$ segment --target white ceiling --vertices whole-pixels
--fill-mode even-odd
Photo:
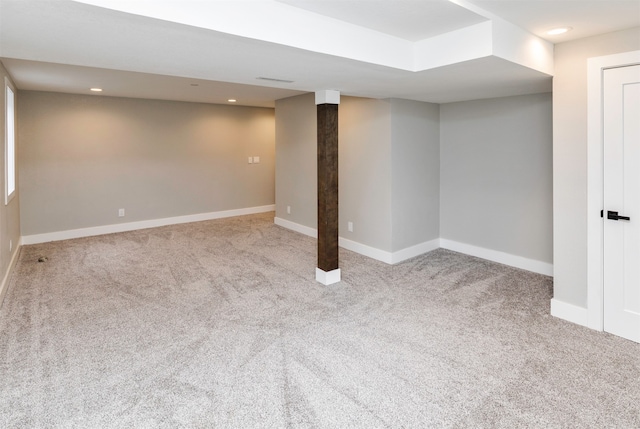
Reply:
[[[538,36],[554,42],[563,42],[640,26],[640,0],[484,0],[472,0],[474,4],[507,20],[525,29]],[[562,26],[568,26],[574,28],[570,33],[560,36],[547,36],[545,31]]]
[[[540,55],[549,57],[551,43],[560,42],[640,25],[640,1],[456,0],[197,0],[88,0],[82,1],[0,0],[0,58],[20,89],[52,91],[87,94],[90,86],[104,87],[103,95],[220,103],[234,97],[240,105],[273,107],[275,100],[309,91],[336,89],[347,95],[380,98],[396,97],[436,103],[551,91],[550,68],[537,64],[533,50],[529,59],[502,53],[512,43],[514,52],[520,52],[516,43],[538,44]],[[550,37],[543,32],[557,25],[569,25],[575,29],[567,35]],[[490,40],[491,25],[508,32],[510,41]],[[293,81],[289,83],[259,80],[259,76]]]
[[[89,92],[90,87],[101,87],[108,96],[136,98],[156,99],[221,104],[227,104],[229,99],[236,99],[241,101],[240,105],[262,107],[274,107],[274,100],[304,93],[300,91],[262,86],[213,81],[204,79],[190,78],[89,67],[5,58],[1,61],[10,72],[18,88],[32,90],[98,95],[104,94]]]
[[[379,0],[278,0],[279,2],[291,5],[305,10],[377,31],[414,42],[482,22],[487,19],[452,2],[446,1],[405,0],[398,1]]]
[[[440,0],[277,0],[283,3],[289,4],[309,11],[369,28],[409,40],[416,41],[441,33],[454,30],[496,16],[511,22],[536,35],[553,42],[567,41],[628,28],[640,26],[640,0],[454,0],[448,1],[449,5],[442,5]],[[547,36],[546,31],[562,26],[574,27],[572,32],[561,37]],[[474,14],[475,6],[488,13]]]

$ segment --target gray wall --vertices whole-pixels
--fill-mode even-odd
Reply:
[[[0,282],[7,275],[12,258],[18,250],[18,244],[20,237],[20,201],[21,195],[19,177],[17,177],[17,187],[15,195],[8,205],[4,205],[5,179],[5,175],[3,172],[0,176]],[[5,115],[6,117],[5,104],[6,97],[5,90],[5,78],[11,79],[1,62],[0,65],[0,84],[2,88],[0,91],[1,95],[0,100],[0,129],[2,133],[1,141],[4,143],[6,130]],[[0,167],[4,172],[5,160],[5,149],[0,150]],[[18,109],[22,100],[16,90],[16,100]],[[16,112],[18,124],[20,123],[21,119],[18,112]],[[18,160],[21,154],[18,149],[16,156]],[[16,137],[19,143],[19,134]],[[10,240],[12,245],[10,251]],[[0,295],[0,305],[2,297]]]
[[[315,97],[313,93],[277,100],[275,106],[276,148],[276,173],[275,177],[276,213],[277,217],[311,228],[317,228],[317,124]],[[291,213],[287,214],[286,207],[291,206]]]
[[[340,235],[345,238],[383,250],[391,250],[391,200],[390,129],[390,101],[350,97],[342,97],[339,109],[339,217]],[[317,120],[314,94],[306,94],[276,101],[276,216],[313,229],[317,229]],[[354,231],[349,233],[346,225],[350,221],[354,223]],[[291,206],[291,213],[287,215],[286,206]]]
[[[391,133],[390,100],[383,100],[348,97],[342,97],[339,109],[339,184],[340,236],[385,251],[392,251],[391,220],[392,201],[391,176],[392,172],[391,159]],[[354,223],[354,231],[349,233],[346,226],[349,221]]]
[[[555,71],[553,86],[553,166],[554,180],[553,185],[554,201],[553,208],[554,224],[553,228],[554,246],[554,298],[567,303],[586,308],[587,302],[587,58],[640,50],[640,28],[628,30],[557,44],[554,53]]]
[[[267,205],[274,203],[274,157],[275,133],[272,109],[224,106],[193,103],[21,91],[19,108],[21,218],[23,235],[27,235],[106,225]],[[260,156],[261,164],[247,164],[248,156]],[[118,208],[125,208],[126,217],[118,217]]]
[[[391,178],[392,190],[392,252],[435,239],[440,237],[439,213],[440,209],[440,131],[439,105],[399,99],[391,99],[391,108],[392,174]]]
[[[342,97],[339,113],[339,145],[340,236],[388,252],[394,252],[441,237],[452,240],[548,263],[552,263],[552,195],[551,94],[532,95],[438,105],[396,99],[382,100]],[[277,153],[276,216],[312,228],[316,228],[316,153],[315,108],[313,94],[278,101],[276,105]],[[354,233],[346,231],[349,220],[354,223]],[[292,214],[286,215],[286,205],[292,205]]]
[[[548,263],[552,262],[552,134],[551,94],[530,95],[445,104],[441,106],[441,179],[440,232],[442,238]]]
[[[358,243],[388,252],[400,250],[438,237],[439,195],[439,144],[438,105],[395,99],[382,100],[342,96],[339,108],[339,186],[340,236]],[[316,108],[313,94],[308,94],[276,101],[276,216],[311,228],[317,228],[316,183]],[[348,232],[347,222],[353,222],[354,232]],[[287,205],[291,206],[291,214],[286,213]]]

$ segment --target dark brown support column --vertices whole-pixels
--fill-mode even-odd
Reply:
[[[317,175],[318,231],[318,268],[316,272],[316,279],[326,285],[340,281],[340,276],[338,256],[338,113],[339,93],[332,91],[326,91],[316,95],[317,113]]]

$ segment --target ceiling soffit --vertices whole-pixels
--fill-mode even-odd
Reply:
[[[416,72],[493,55],[550,75],[552,70],[553,47],[551,43],[529,33],[463,0],[458,0],[453,4],[447,0],[435,0],[417,3],[430,4],[430,11],[436,10],[435,5],[448,12],[454,6],[463,21],[451,19],[449,27],[439,26],[445,29],[457,27],[460,22],[480,22],[475,24],[415,41],[409,40],[327,16],[315,13],[274,0],[251,1],[165,1],[161,2],[143,1],[75,0],[79,2],[132,14],[272,43],[310,51],[403,70]]]

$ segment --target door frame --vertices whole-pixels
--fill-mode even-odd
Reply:
[[[587,176],[587,327],[603,332],[604,326],[604,291],[603,246],[604,224],[600,213],[603,208],[604,178],[603,169],[604,159],[603,152],[604,148],[603,135],[604,131],[602,106],[604,98],[603,89],[604,70],[609,69],[640,64],[640,50],[623,53],[591,58],[587,60],[588,84]]]

